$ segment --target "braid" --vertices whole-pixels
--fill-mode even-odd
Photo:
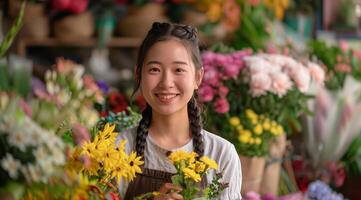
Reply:
[[[150,125],[152,116],[152,111],[151,107],[147,104],[145,109],[143,110],[142,114],[142,118],[137,129],[136,144],[136,151],[138,156],[144,156],[144,152],[146,143],[146,138],[148,134],[148,129]]]
[[[202,128],[202,124],[201,113],[200,109],[197,104],[195,97],[192,97],[188,104],[188,116],[190,120],[190,126],[192,134],[193,140],[193,144],[195,151],[199,156],[203,156],[204,154],[204,145],[201,133]]]

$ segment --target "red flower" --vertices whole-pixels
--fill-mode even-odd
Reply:
[[[142,112],[146,107],[146,102],[142,95],[141,96],[140,94],[136,96],[135,101],[136,104],[140,109]]]
[[[109,197],[110,195],[111,200],[121,200],[121,199],[117,194],[113,192],[109,192]]]
[[[120,93],[116,91],[114,91],[110,93],[108,97],[109,99],[109,106],[111,111],[116,114],[122,111],[126,110],[126,109],[128,106],[128,104],[126,100],[125,96]]]

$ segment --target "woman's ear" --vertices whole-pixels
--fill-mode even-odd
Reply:
[[[204,69],[203,67],[200,69],[196,70],[196,75],[195,79],[196,77],[196,82],[195,89],[198,89],[202,81],[204,73]]]

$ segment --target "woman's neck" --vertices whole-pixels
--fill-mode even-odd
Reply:
[[[149,129],[149,133],[153,140],[159,145],[167,149],[172,149],[177,148],[183,146],[188,143],[191,138],[191,131],[190,131],[188,114],[187,112],[183,112],[171,115],[161,115],[157,113],[153,112],[151,125]]]

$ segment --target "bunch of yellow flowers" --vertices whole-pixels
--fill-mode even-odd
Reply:
[[[235,132],[239,142],[238,149],[241,154],[249,156],[265,156],[268,152],[268,144],[270,140],[274,137],[279,135],[284,134],[284,130],[282,126],[278,123],[276,121],[272,120],[264,115],[257,115],[254,111],[250,109],[246,109],[244,113],[239,116],[234,116],[229,119],[229,123]]]
[[[125,153],[125,148],[126,140],[121,140],[117,145],[116,138],[118,133],[114,131],[116,125],[107,123],[104,127],[104,129],[99,131],[92,141],[83,142],[80,147],[76,147],[68,162],[68,168],[79,172],[83,172],[90,176],[102,177],[101,182],[110,182],[114,177],[118,182],[123,178],[127,181],[132,181],[135,177],[137,173],[142,173],[140,166],[144,163],[141,159],[141,157],[137,157],[136,152],[131,152],[129,155]]]

